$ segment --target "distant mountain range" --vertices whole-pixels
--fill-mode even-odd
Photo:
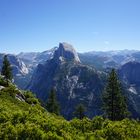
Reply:
[[[22,52],[17,55],[17,57],[21,59],[28,67],[30,69],[31,69],[35,68],[38,64],[46,62],[47,60],[52,58],[54,53],[57,48],[58,47],[55,47],[51,49],[40,53],[38,52],[34,52],[24,53]]]
[[[93,66],[97,69],[103,69],[109,67],[113,67],[117,68],[126,63],[129,62],[135,61],[140,62],[140,51],[134,50],[119,50],[121,51],[116,51],[98,52],[94,51],[85,53],[78,53],[78,55],[82,63],[85,64]],[[33,52],[29,53],[21,53],[16,56],[21,59],[27,66],[33,68],[37,66],[38,64],[43,63],[49,59],[52,58],[55,51],[58,47],[55,47],[50,50],[45,51],[40,53]]]
[[[101,52],[97,52],[77,53],[73,47],[69,44],[65,43],[60,43],[58,47],[55,47],[49,50],[39,53],[34,52],[24,53],[23,52],[17,55],[8,54],[8,57],[12,66],[13,73],[15,82],[20,88],[24,89],[28,89],[34,92],[37,96],[39,98],[45,102],[48,96],[50,90],[53,86],[56,89],[58,98],[62,107],[62,113],[66,118],[70,119],[75,106],[79,103],[83,103],[87,108],[87,115],[90,117],[101,114],[100,105],[101,107],[101,102],[100,97],[106,81],[107,75],[111,68],[115,68],[117,71],[125,92],[128,98],[129,105],[129,109],[132,113],[132,116],[136,118],[140,116],[140,79],[140,51],[130,50],[115,51]],[[0,54],[0,68],[2,67],[2,63],[4,54]]]
[[[96,52],[80,53],[79,56],[81,61],[85,64],[90,65],[96,67],[96,68],[101,70],[109,67],[113,67],[118,68],[123,65],[129,62],[131,62],[135,61],[140,62],[140,51],[132,50],[124,50],[120,51],[114,51],[100,52]]]

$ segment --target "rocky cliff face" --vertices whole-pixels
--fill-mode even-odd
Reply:
[[[26,66],[23,61],[22,62],[19,58],[14,55],[9,54],[7,55],[8,57],[8,61],[9,59],[12,68],[13,74],[13,75],[17,76],[15,75],[24,75],[28,74],[29,71],[28,70]],[[3,58],[5,54],[0,54],[0,67],[2,67],[3,63],[2,65],[3,61]]]
[[[60,59],[66,59],[66,61],[73,61],[79,63],[80,63],[80,60],[77,53],[73,47],[72,46],[72,45],[65,43],[60,43],[59,46],[59,48],[55,51],[54,58],[56,61]]]
[[[30,71],[34,71],[34,70],[37,66],[37,65],[41,63],[41,64],[46,62],[48,60],[52,58],[56,49],[58,48],[56,47],[53,48],[49,50],[43,51],[45,52],[35,52],[23,53],[23,52],[17,55],[18,59],[19,57],[27,66],[29,70],[30,68]]]
[[[121,67],[120,71],[120,75],[121,79],[128,83],[129,84],[134,84],[140,86],[140,63],[138,62],[131,62],[127,63]]]
[[[8,56],[8,59],[10,62],[12,70],[14,81],[20,88],[25,88],[26,84],[26,80],[27,81],[31,80],[27,78],[29,78],[28,73],[29,75],[29,70],[23,61],[18,58],[17,56],[10,54],[6,55]],[[0,54],[0,70],[1,70],[3,63],[3,58],[5,54]]]
[[[65,117],[69,119],[72,118],[74,109],[77,104],[82,103],[87,107],[87,115],[90,117],[101,114],[100,107],[100,95],[102,91],[103,87],[103,83],[100,77],[100,75],[94,68],[87,66],[81,64],[78,56],[76,52],[72,46],[68,44],[64,43],[60,43],[59,48],[55,51],[53,59],[49,60],[44,64],[39,64],[34,74],[33,75],[32,80],[28,88],[29,89],[35,93],[36,93],[37,97],[44,101],[46,101],[46,100],[51,89],[53,86],[56,90],[58,99],[61,104],[62,113]]]
[[[139,110],[140,106],[140,63],[138,62],[129,62],[125,64],[118,70],[119,76],[125,87],[126,91],[128,94],[129,99],[130,109],[132,113],[133,117],[140,117],[140,108]]]

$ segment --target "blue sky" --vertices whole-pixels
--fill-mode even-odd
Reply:
[[[51,48],[58,45],[59,42],[67,42],[71,44],[75,47],[77,51],[82,52],[93,51],[97,50],[103,51],[110,50],[131,49],[140,50],[140,0],[0,0],[0,52],[16,53],[23,52],[43,51]]]

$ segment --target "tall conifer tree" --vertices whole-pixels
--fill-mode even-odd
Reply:
[[[56,98],[56,93],[54,89],[52,89],[47,100],[47,102],[46,107],[49,112],[54,113],[57,115],[61,114],[60,113],[60,107],[58,102]]]
[[[76,107],[76,109],[74,113],[74,114],[77,118],[82,119],[85,117],[85,112],[86,110],[83,104],[78,104]]]
[[[114,69],[112,69],[111,73],[109,75],[108,82],[106,87],[104,91],[102,99],[103,99],[103,109],[106,117],[113,121],[116,120],[121,120],[127,117],[129,113],[128,114],[127,106],[125,98],[122,93],[119,80],[118,81],[117,75]]]
[[[2,69],[1,73],[5,78],[7,81],[7,83],[9,79],[11,81],[13,76],[12,75],[12,71],[9,60],[8,59],[6,54],[4,57]]]

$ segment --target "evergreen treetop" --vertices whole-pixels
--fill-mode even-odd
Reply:
[[[47,102],[46,107],[49,112],[54,113],[57,115],[61,114],[60,113],[60,107],[56,97],[56,94],[55,89],[51,89],[49,96],[47,100]]]
[[[78,104],[76,107],[74,114],[77,118],[82,119],[85,117],[85,113],[86,109],[83,104]]]
[[[8,82],[9,79],[11,81],[13,76],[12,75],[12,71],[9,60],[8,61],[7,55],[5,55],[3,60],[3,64],[1,73],[5,78]]]
[[[122,93],[120,83],[118,79],[117,75],[115,71],[115,69],[112,69],[111,73],[109,75],[107,86],[105,88],[102,99],[103,99],[103,109],[106,117],[109,118],[109,119],[114,121],[115,120],[121,120],[127,117],[128,115],[128,113],[126,101],[124,95]]]

